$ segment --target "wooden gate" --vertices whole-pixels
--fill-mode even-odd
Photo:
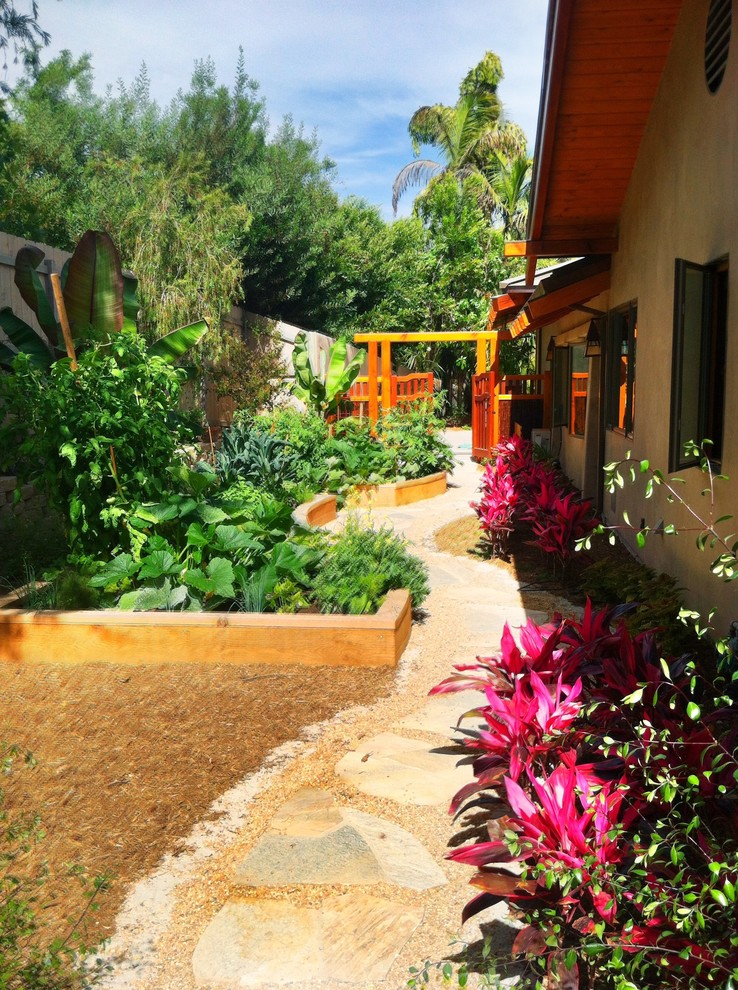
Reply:
[[[476,460],[489,458],[494,441],[494,376],[492,372],[474,375],[472,379],[472,457]]]

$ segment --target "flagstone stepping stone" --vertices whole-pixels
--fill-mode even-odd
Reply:
[[[301,884],[367,884],[384,881],[419,891],[446,884],[446,876],[427,851],[415,837],[395,824],[354,809],[335,807],[331,794],[315,789],[303,789],[278,810],[269,829],[234,872],[233,878],[240,886],[273,887]]]
[[[196,985],[220,988],[267,986],[297,983],[301,986],[310,986],[319,981],[358,983],[383,980],[400,951],[422,920],[422,909],[411,908],[369,895],[351,893],[326,898],[318,908],[295,907],[286,901],[230,899],[206,928],[194,952],[192,962]]]
[[[487,705],[486,695],[480,691],[467,690],[462,692],[430,696],[422,708],[406,717],[399,723],[400,727],[419,730],[444,736],[449,739],[454,738],[454,729],[461,715],[475,708]],[[481,725],[487,727],[483,719],[470,718],[462,720],[461,727],[471,729]]]
[[[470,766],[456,767],[459,756],[457,751],[434,751],[425,743],[389,733],[385,733],[363,742],[360,749],[347,753],[336,767],[337,773],[364,793],[378,797],[392,799],[402,804],[429,805],[447,804],[458,790],[473,779]]]

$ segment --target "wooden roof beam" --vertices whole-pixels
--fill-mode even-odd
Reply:
[[[613,254],[618,248],[618,239],[614,237],[599,237],[595,238],[553,239],[517,241],[509,241],[504,244],[504,257],[526,257],[531,258],[576,257]]]

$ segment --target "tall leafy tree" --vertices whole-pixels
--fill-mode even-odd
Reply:
[[[431,186],[448,173],[472,191],[482,206],[491,211],[495,199],[484,168],[493,151],[515,156],[525,153],[525,137],[520,127],[505,120],[497,90],[503,76],[501,61],[495,53],[488,51],[478,65],[468,72],[461,84],[458,99],[453,106],[438,104],[420,107],[411,118],[409,128],[416,160],[403,167],[396,178],[393,187],[393,208],[396,212],[399,199],[410,186]],[[422,145],[430,145],[440,152],[440,161],[418,158]]]
[[[41,28],[38,18],[38,2],[31,0],[30,7],[26,10],[20,9],[14,0],[0,0],[0,56],[3,62],[2,69],[7,71],[9,54],[13,63],[18,64],[21,60],[27,67],[37,68],[41,48],[49,44],[50,34]],[[0,79],[0,94],[10,92],[10,88],[4,80]]]

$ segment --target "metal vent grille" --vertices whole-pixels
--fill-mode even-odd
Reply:
[[[711,0],[707,21],[705,41],[705,72],[707,85],[711,93],[715,93],[722,83],[728,59],[732,21],[732,0]]]

